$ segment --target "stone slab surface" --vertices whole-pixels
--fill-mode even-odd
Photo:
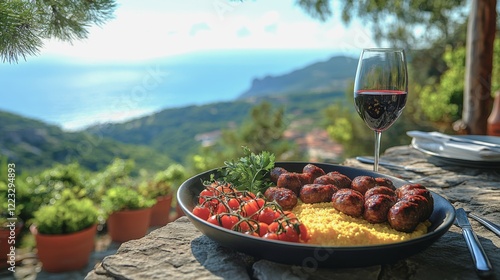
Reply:
[[[200,233],[185,216],[162,228],[158,229],[141,239],[123,243],[116,254],[104,258],[101,264],[87,275],[86,279],[218,279],[257,279],[261,280],[274,279],[478,279],[473,266],[471,258],[459,228],[454,226],[434,244],[420,253],[394,264],[351,269],[332,269],[291,266],[253,258],[221,246]],[[442,163],[434,162],[425,155],[408,147],[396,147],[386,151],[382,159],[418,168],[419,172],[381,168],[379,172],[410,180],[417,180],[433,191],[446,197],[456,208],[463,207],[500,224],[500,173],[495,170],[481,170],[447,165]],[[500,238],[473,220],[470,221],[495,269],[495,275],[490,279],[500,279]],[[372,169],[370,165],[362,164],[353,159],[349,159],[343,164],[359,168]]]

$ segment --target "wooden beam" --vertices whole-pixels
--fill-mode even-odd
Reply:
[[[496,28],[496,8],[497,0],[472,0],[469,18],[467,34],[467,48],[465,76],[464,99],[464,107],[463,107],[461,132],[467,134],[477,134],[484,135],[487,131],[487,119],[490,113],[492,100],[491,91],[491,80],[493,53],[493,43],[495,38]]]

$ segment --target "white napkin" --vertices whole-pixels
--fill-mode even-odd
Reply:
[[[488,136],[484,138],[477,137],[473,138],[460,136],[452,136],[436,132],[407,131],[407,135],[413,137],[412,142],[413,146],[430,152],[440,156],[457,159],[481,161],[496,161],[500,160],[500,137],[496,137]]]

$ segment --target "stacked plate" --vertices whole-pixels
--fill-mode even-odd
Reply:
[[[485,168],[500,168],[500,137],[493,136],[473,135],[459,136],[453,135],[453,136],[435,132],[408,131],[407,135],[412,137],[412,146],[417,149],[425,153],[456,165]]]

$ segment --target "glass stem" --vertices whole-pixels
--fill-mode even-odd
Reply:
[[[374,172],[378,172],[379,163],[380,151],[381,132],[379,131],[375,131],[375,137],[374,162],[373,170]]]

